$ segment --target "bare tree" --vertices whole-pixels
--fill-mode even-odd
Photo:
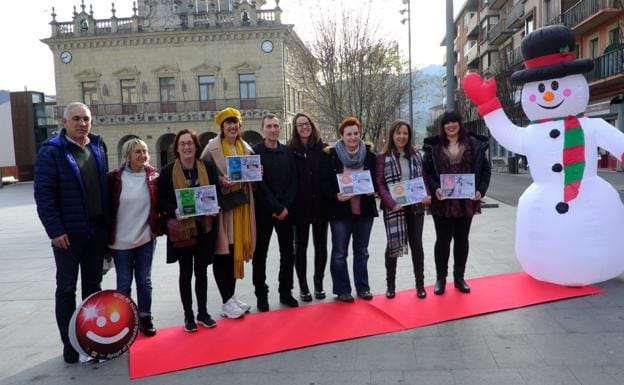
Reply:
[[[362,123],[362,138],[375,142],[389,121],[393,118],[400,107],[400,101],[407,94],[409,86],[406,77],[403,73],[405,67],[396,44],[379,37],[378,28],[372,24],[368,16],[349,13],[343,9],[338,20],[336,16],[323,17],[315,23],[315,38],[309,45],[313,56],[303,59],[303,79],[310,99],[320,113],[319,120],[322,124],[337,128],[341,120],[350,115],[358,117]]]

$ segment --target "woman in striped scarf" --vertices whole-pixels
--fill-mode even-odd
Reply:
[[[395,282],[397,259],[408,252],[408,243],[411,252],[416,288],[416,293],[419,298],[426,298],[426,292],[424,288],[424,255],[422,241],[424,214],[424,205],[430,205],[431,199],[429,195],[420,203],[402,206],[395,201],[389,191],[389,185],[407,180],[423,177],[422,157],[412,145],[412,131],[410,125],[404,120],[395,120],[390,128],[384,149],[377,157],[375,180],[380,198],[387,238],[385,257],[386,276],[387,288],[386,294],[387,298],[395,298]]]

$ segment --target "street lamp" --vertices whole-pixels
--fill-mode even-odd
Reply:
[[[402,19],[401,22],[404,25],[407,20],[408,26],[408,47],[409,85],[409,121],[412,128],[412,135],[415,131],[413,123],[413,88],[411,52],[411,15],[410,0],[402,0],[403,4],[407,4],[407,8],[399,11],[402,16],[407,12],[407,16]]]

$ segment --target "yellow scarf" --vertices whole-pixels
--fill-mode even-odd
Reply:
[[[250,204],[248,203],[232,209],[233,213],[233,223],[234,229],[233,233],[234,243],[234,277],[241,280],[244,276],[244,262],[251,260],[253,254],[252,250],[251,233],[250,208]],[[244,148],[241,140],[237,139],[235,143],[236,149],[236,153],[233,152],[231,147],[225,138],[222,138],[221,143],[224,156],[244,155]],[[251,194],[249,184],[245,183],[237,183],[229,189],[235,191],[242,188],[248,196]]]
[[[177,158],[173,167],[172,178],[174,189],[181,189],[188,188],[187,180],[182,169],[182,165],[179,159]],[[184,238],[189,239],[194,236],[197,236],[196,218],[192,217],[183,219],[182,222],[186,237]],[[194,165],[197,169],[199,182],[200,186],[208,186],[210,183],[207,170],[203,162],[196,160]],[[212,231],[212,217],[204,216],[202,219],[205,233]]]

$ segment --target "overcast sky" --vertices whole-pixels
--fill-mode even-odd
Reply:
[[[18,1],[0,0],[0,47],[2,47],[2,56],[0,72],[0,89],[7,89],[13,91],[32,90],[55,94],[52,52],[39,40],[50,36],[51,8],[55,7],[58,22],[71,21],[74,4],[80,12],[80,0],[24,0]],[[402,17],[398,12],[407,6],[400,0],[281,0],[280,5],[283,11],[283,23],[294,24],[297,32],[304,41],[309,40],[311,31],[309,20],[322,9],[330,9],[344,3],[346,7],[356,8],[371,2],[371,18],[378,21],[387,37],[396,40],[407,59],[407,26],[400,23]],[[446,0],[411,0],[412,22],[412,61],[414,68],[430,64],[441,64],[445,50],[439,45],[445,34],[445,21],[444,17]],[[111,0],[84,0],[88,8],[92,3],[95,19],[111,18]],[[116,17],[127,17],[132,15],[132,0],[115,0]],[[454,0],[455,13],[465,0]],[[273,8],[274,2],[269,0],[266,8]]]

